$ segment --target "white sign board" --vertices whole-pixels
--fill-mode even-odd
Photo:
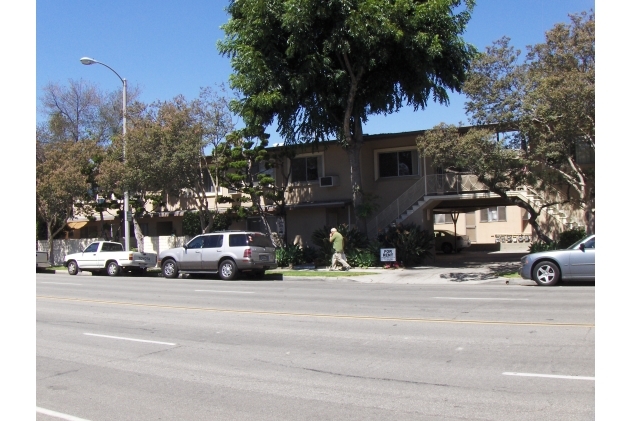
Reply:
[[[390,262],[388,261],[396,262],[396,248],[384,248],[380,249],[380,260],[383,262]]]

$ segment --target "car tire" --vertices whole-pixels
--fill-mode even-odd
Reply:
[[[171,259],[165,260],[162,265],[162,273],[165,278],[173,279],[178,277],[179,273],[179,270],[177,264],[174,260]]]
[[[114,261],[107,263],[106,271],[109,276],[118,276],[120,272],[120,268],[118,264]]]
[[[447,243],[443,243],[441,247],[441,249],[445,254],[449,254],[453,251],[453,247],[451,244]]]
[[[76,261],[72,260],[70,260],[67,264],[67,268],[69,275],[77,275],[77,274],[79,271],[78,265],[77,265]]]
[[[560,281],[561,275],[559,267],[554,263],[550,261],[545,261],[537,263],[533,269],[532,278],[538,285],[543,286],[551,286],[555,285]]]
[[[219,267],[219,277],[223,280],[231,280],[235,279],[238,273],[238,270],[234,261],[227,259],[222,262]]]

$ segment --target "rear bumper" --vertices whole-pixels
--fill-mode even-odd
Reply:
[[[278,266],[276,262],[259,262],[247,261],[241,260],[237,265],[239,270],[243,271],[256,270],[269,270],[276,269]]]

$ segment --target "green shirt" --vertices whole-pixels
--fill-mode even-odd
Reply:
[[[333,247],[336,252],[342,252],[344,251],[344,247],[343,243],[344,239],[342,235],[338,232],[335,232],[330,238],[330,242],[334,243],[333,244]]]

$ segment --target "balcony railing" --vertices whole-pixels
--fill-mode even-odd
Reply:
[[[368,222],[367,229],[370,236],[376,236],[379,230],[383,229],[393,222],[420,200],[426,195],[441,194],[459,194],[463,192],[484,191],[488,190],[487,186],[477,180],[477,176],[470,174],[434,174],[422,177],[402,194],[392,203],[380,212],[375,218]]]

